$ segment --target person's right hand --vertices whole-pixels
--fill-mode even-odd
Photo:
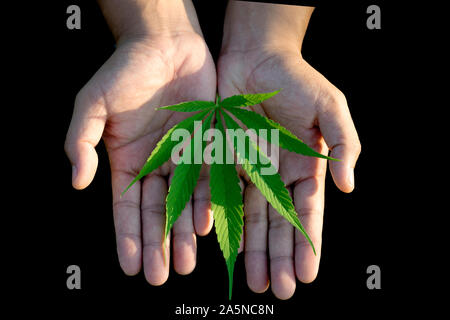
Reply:
[[[165,199],[174,165],[168,163],[136,183],[121,198],[120,195],[137,174],[156,144],[169,128],[189,115],[165,111],[155,111],[156,107],[173,104],[189,100],[214,100],[216,91],[216,77],[214,64],[199,27],[192,4],[188,1],[165,1],[154,8],[150,5],[132,7],[141,14],[134,16],[128,12],[132,6],[110,0],[100,3],[114,34],[119,27],[125,30],[118,38],[117,49],[79,93],[76,98],[74,111],[65,143],[65,150],[73,166],[72,185],[77,189],[88,187],[94,176],[98,161],[95,147],[102,137],[109,155],[112,179],[113,209],[119,261],[124,272],[130,276],[139,272],[142,264],[146,278],[151,285],[161,285],[168,279],[169,263],[163,261],[163,249],[169,258],[169,240],[164,249],[162,244],[165,224]],[[201,176],[193,197],[172,229],[174,269],[181,274],[188,274],[194,269],[196,261],[196,234],[206,235],[212,227],[212,219],[209,209],[208,182]],[[131,36],[128,28],[123,27],[123,19],[143,19],[148,16],[149,20],[135,22],[142,28]]]

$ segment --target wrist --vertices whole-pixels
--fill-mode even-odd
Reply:
[[[195,33],[202,36],[201,31],[193,5],[191,0],[121,0],[98,0],[100,6],[107,22],[115,38],[118,43],[129,41],[162,38],[172,38],[187,33]]]
[[[292,51],[300,53],[303,40],[309,20],[313,10],[312,7],[293,6],[273,4],[230,1],[227,10],[224,26],[224,35],[222,45],[222,54],[230,52],[246,52],[254,50],[275,50]]]

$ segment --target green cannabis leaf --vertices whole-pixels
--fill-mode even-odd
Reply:
[[[185,207],[191,196],[197,183],[202,164],[195,163],[194,155],[203,153],[206,143],[203,139],[200,139],[201,143],[196,145],[195,142],[196,140],[195,135],[199,135],[203,137],[205,126],[202,125],[201,128],[196,131],[190,143],[183,153],[188,155],[188,163],[184,163],[182,158],[178,163],[173,175],[166,200],[166,219],[165,238],[173,225]],[[211,123],[213,113],[212,111],[205,121],[205,123]]]
[[[251,153],[251,149],[257,149],[259,156],[265,160],[260,162],[266,163],[271,161],[262,153],[246,133],[244,136],[240,135],[234,136],[238,139],[245,139],[244,143],[245,146],[249,145],[249,150],[244,149],[244,154],[241,154],[236,147],[238,143],[233,143],[239,159],[241,160],[243,168],[249,176],[251,180],[271,205],[276,210],[284,217],[295,227],[301,231],[311,245],[315,255],[316,254],[314,246],[299,220],[291,197],[282,180],[278,173],[271,175],[265,175],[261,174],[261,164],[257,162],[254,165],[250,160],[249,154]],[[223,113],[227,127],[235,130],[240,128],[238,124],[229,116],[225,113]]]
[[[283,148],[296,153],[304,155],[340,161],[340,160],[325,156],[310,148],[287,129],[272,120],[262,116],[260,114],[247,110],[236,108],[231,108],[227,110],[234,115],[240,120],[249,128],[256,129],[256,133],[259,135],[261,129],[265,129],[267,133],[266,140],[276,144],[278,141],[278,145]],[[277,129],[279,133],[279,140],[271,139],[271,129]]]
[[[217,105],[213,102],[209,101],[192,101],[188,102],[184,102],[179,104],[173,105],[157,108],[157,110],[171,110],[181,112],[190,112],[202,110],[206,109],[210,109],[216,106]]]
[[[162,107],[156,109],[183,112],[201,111],[196,114],[178,123],[165,134],[152,152],[139,173],[124,191],[122,195],[137,181],[160,166],[171,158],[173,149],[178,145],[178,141],[172,141],[174,130],[184,129],[191,133],[191,140],[183,150],[175,170],[166,200],[166,213],[165,238],[185,207],[192,195],[197,183],[203,161],[198,162],[195,155],[203,157],[206,146],[204,135],[215,120],[215,130],[221,133],[220,138],[214,137],[214,143],[219,139],[214,157],[219,152],[222,157],[218,162],[216,158],[211,162],[210,175],[211,209],[214,216],[217,238],[226,263],[229,279],[229,297],[231,301],[234,269],[243,229],[243,205],[238,175],[234,161],[230,163],[224,159],[234,151],[237,159],[252,181],[272,206],[276,210],[305,236],[316,255],[314,245],[300,222],[291,197],[284,183],[267,156],[239,125],[231,116],[232,115],[242,122],[248,129],[254,129],[259,136],[276,145],[298,154],[339,161],[321,154],[310,148],[287,129],[272,120],[253,112],[240,108],[259,104],[280,92],[276,91],[267,93],[237,95],[221,100],[218,94],[215,101],[193,101]],[[242,134],[229,135],[227,130],[241,131]],[[272,139],[272,130],[278,130],[278,139]],[[271,169],[272,174],[263,174],[263,169]],[[196,121],[201,121],[201,126],[195,127]],[[230,150],[227,136],[233,147]],[[226,131],[223,124],[222,117],[226,126]],[[264,128],[265,135],[260,134]]]
[[[157,144],[155,148],[147,160],[145,164],[138,174],[122,193],[122,196],[132,185],[143,177],[159,167],[170,159],[172,150],[178,143],[177,141],[172,141],[171,137],[173,133],[176,129],[185,129],[192,133],[194,126],[194,122],[203,118],[209,111],[204,111],[197,114],[182,121],[176,125],[171,128],[162,138]]]
[[[243,223],[243,205],[241,192],[238,175],[234,164],[226,164],[228,163],[219,164],[215,162],[211,164],[210,173],[211,209],[213,212],[215,223],[215,228],[217,235],[219,244],[225,258],[229,276],[229,298],[231,301],[234,266],[237,256],[242,233]],[[217,121],[216,128],[221,132],[223,137],[226,137],[221,121]],[[223,155],[229,154],[228,148],[225,138],[222,144]],[[219,118],[219,112],[216,110],[216,117]]]
[[[226,98],[219,103],[219,106],[225,108],[235,108],[251,106],[258,104],[262,102],[279,93],[281,90],[275,90],[277,91],[266,93],[237,95]]]

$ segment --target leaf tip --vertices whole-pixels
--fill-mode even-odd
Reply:
[[[134,184],[134,183],[140,179],[139,175],[137,175],[133,180],[125,189],[120,195],[121,198]]]
[[[130,187],[129,185],[128,187],[124,189],[120,195],[120,198],[122,198],[126,192],[127,192]]]
[[[165,244],[166,238],[164,238],[162,242],[162,246],[161,250],[162,248],[163,261],[163,265],[166,266],[167,266],[166,249],[165,251],[166,246]]]
[[[233,278],[233,271],[231,271],[231,275],[229,272],[229,293],[228,297],[230,301],[232,298],[232,294]]]
[[[283,89],[281,88],[279,89],[278,89],[274,91],[269,93],[271,95],[267,98],[270,98],[276,95],[282,91]]]
[[[343,160],[341,159],[335,158],[328,156],[323,156],[323,158],[328,160],[340,162]]]
[[[166,225],[162,240],[162,248],[161,246],[163,257],[163,265],[166,266],[167,266],[166,248],[166,242],[168,233],[167,230],[167,214],[166,216]]]
[[[304,233],[304,234],[308,241],[312,249],[315,256],[317,256],[317,255],[314,244],[313,243],[309,236],[306,232],[305,230]]]

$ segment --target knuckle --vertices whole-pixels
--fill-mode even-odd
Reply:
[[[291,263],[293,259],[293,256],[291,255],[273,255],[275,256],[270,256],[270,262],[273,263],[277,262],[280,263]]]
[[[337,89],[336,90],[333,96],[333,102],[338,105],[342,106],[346,106],[347,104],[347,99],[345,95],[341,90]]]
[[[334,92],[330,93],[329,98],[329,104],[332,108],[337,109],[342,109],[347,107],[347,100],[343,92],[338,89],[337,88]]]
[[[188,243],[186,242],[192,243],[195,241],[195,237],[196,237],[194,232],[189,230],[181,230],[178,228],[173,228],[173,235],[172,235],[174,242],[181,242]]]
[[[145,206],[141,208],[141,211],[142,215],[149,216],[161,216],[165,214],[165,205],[161,203],[162,204],[156,204],[149,206]]]
[[[354,146],[355,152],[358,156],[361,153],[362,147],[360,142],[359,139],[355,142]]]
[[[69,138],[67,136],[66,139],[64,143],[64,150],[67,155],[69,155],[71,151],[71,145],[73,145],[69,142]]]
[[[164,241],[162,240],[144,240],[143,247],[146,249],[154,249],[159,250],[163,247]]]
[[[271,216],[269,220],[269,228],[273,230],[274,229],[279,229],[290,228],[291,225],[290,224],[284,217],[278,214]]]
[[[297,210],[298,212],[298,217],[301,219],[306,219],[318,218],[322,219],[323,217],[323,207],[313,208],[302,207]]]
[[[80,108],[84,110],[87,108],[95,108],[106,107],[107,103],[106,104],[106,99],[108,95],[106,91],[102,87],[91,80],[76,94],[75,99],[75,108]]]
[[[245,212],[245,223],[250,224],[267,224],[267,218],[265,214],[264,216],[264,213],[257,211],[253,211],[249,212]]]
[[[342,109],[347,107],[347,101],[346,97],[342,91],[334,87],[334,88],[326,90],[320,93],[317,100],[317,104],[319,108],[326,112],[330,112]]]
[[[89,93],[88,95],[88,91],[85,86],[76,94],[75,99],[75,107],[84,105],[88,99]]]
[[[346,147],[356,158],[360,155],[361,151],[361,143],[356,133],[356,136],[347,143],[346,142]]]
[[[135,209],[139,210],[140,208],[139,204],[136,203],[136,202],[129,200],[120,200],[113,203],[113,209],[119,211],[125,209]]]
[[[295,242],[295,247],[298,248],[308,248],[311,246],[308,240],[301,234],[300,235],[298,238]],[[310,238],[316,249],[317,250],[321,247],[322,243],[322,238],[317,236],[311,236],[310,234]],[[298,230],[296,231],[300,233]]]
[[[141,239],[141,235],[139,233],[131,232],[116,231],[116,237],[117,241],[125,241],[126,239],[130,239],[136,242],[136,243],[140,243]]]

